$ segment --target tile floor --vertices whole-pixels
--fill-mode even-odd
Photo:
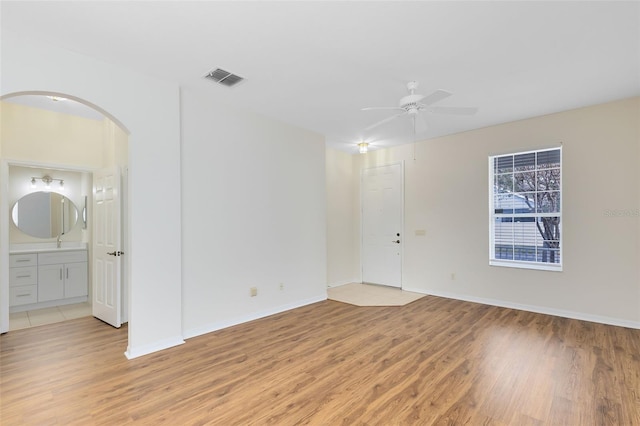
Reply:
[[[22,312],[10,313],[9,324],[9,330],[15,330],[54,323],[86,316],[91,316],[92,312],[91,305],[86,303],[71,304],[67,305]]]
[[[328,288],[328,298],[333,300],[351,304],[358,306],[402,306],[425,296],[424,294],[405,291],[398,288],[376,285],[356,283],[351,283],[345,285]]]

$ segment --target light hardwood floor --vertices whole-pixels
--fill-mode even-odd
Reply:
[[[229,425],[432,425],[640,425],[640,331],[428,296],[403,307],[358,307],[329,300],[188,340],[184,345],[132,360],[126,360],[127,327],[116,330],[91,317],[8,333],[0,338],[1,425],[120,425],[128,423],[182,425],[200,424]]]

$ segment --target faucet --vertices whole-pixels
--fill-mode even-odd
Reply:
[[[61,246],[61,237],[60,233],[57,237],[56,244],[57,244],[57,248],[60,248]]]

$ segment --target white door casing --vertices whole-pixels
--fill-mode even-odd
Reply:
[[[403,230],[403,167],[401,163],[363,169],[361,177],[362,223],[362,282],[397,287],[402,287],[402,252]]]
[[[117,328],[121,327],[121,264],[122,260],[120,210],[121,199],[120,182],[120,172],[115,168],[94,172],[93,231],[93,299],[92,304],[93,316]]]

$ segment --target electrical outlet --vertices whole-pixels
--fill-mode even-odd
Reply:
[[[250,296],[253,297],[257,296],[257,287],[251,287],[250,290]]]
[[[455,280],[456,276],[456,274],[452,272],[451,275],[451,280]]]
[[[284,289],[284,283],[281,282],[279,285],[279,288],[282,292]]]

